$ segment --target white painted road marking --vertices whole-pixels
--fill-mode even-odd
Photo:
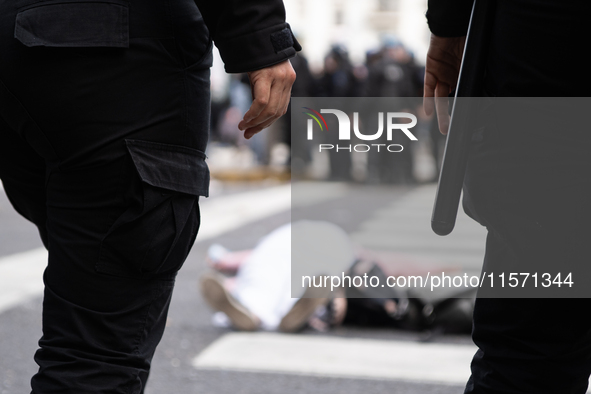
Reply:
[[[47,250],[40,248],[22,253],[0,258],[0,313],[42,293],[43,289],[42,275],[47,262]]]
[[[209,201],[205,199],[200,200],[201,226],[197,238],[197,242],[208,240],[224,233],[238,228],[249,223],[280,212],[290,209],[291,199],[291,185],[281,185],[283,186],[274,187],[261,190],[251,191],[213,198]]]
[[[346,186],[340,183],[326,184],[320,184],[305,182],[299,182],[294,195],[290,184],[213,198],[212,200],[201,200],[200,207],[202,224],[197,237],[197,242],[207,240],[255,221],[288,210],[294,206],[300,206],[318,203],[327,200],[336,199],[346,194],[347,190]]]
[[[216,369],[258,372],[268,372],[337,377],[412,381],[426,383],[436,383],[463,386],[470,376],[469,364],[476,350],[475,346],[469,345],[405,342],[386,340],[308,336],[261,332],[259,333],[229,333],[215,341],[193,360],[194,367],[201,369]]]
[[[192,362],[195,368],[205,370],[224,370],[263,373],[275,373],[343,378],[404,381],[408,382],[441,384],[464,387],[470,375],[470,364],[473,356],[477,349],[475,345],[404,342],[392,340],[383,340],[271,333],[267,332],[249,333],[241,332],[226,334],[216,340],[200,353]],[[591,393],[591,386],[587,392]]]

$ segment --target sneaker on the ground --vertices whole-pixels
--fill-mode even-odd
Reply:
[[[222,278],[214,273],[205,273],[201,279],[201,291],[204,298],[211,308],[217,311],[220,311],[226,314],[236,329],[246,331],[253,331],[258,329],[260,325],[259,319],[251,312],[231,295],[224,286]]]
[[[306,326],[310,318],[314,313],[318,307],[326,305],[329,301],[328,297],[330,290],[327,288],[307,288],[302,298],[297,301],[286,315],[282,319],[279,326],[279,330],[283,332],[297,332]]]

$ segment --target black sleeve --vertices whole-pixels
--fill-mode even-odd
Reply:
[[[428,10],[426,14],[428,24],[430,30],[434,35],[442,37],[450,37],[465,36],[467,33],[471,12],[474,0],[428,0]]]
[[[294,56],[302,48],[293,35],[289,26],[285,21],[285,10],[282,0],[195,0],[198,7],[210,32],[211,36],[223,59],[226,71],[230,73],[236,73],[257,70],[281,62]]]

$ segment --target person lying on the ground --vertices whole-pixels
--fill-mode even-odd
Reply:
[[[204,298],[212,308],[218,312],[214,317],[214,323],[221,325],[230,325],[240,330],[254,330],[259,329],[292,332],[308,326],[319,331],[325,331],[334,326],[341,324],[347,312],[346,290],[342,288],[331,294],[328,288],[308,288],[299,298],[292,298],[290,282],[292,271],[292,244],[294,237],[306,247],[305,259],[308,266],[314,267],[318,275],[329,272],[349,272],[353,270],[370,269],[374,266],[356,262],[360,255],[368,256],[368,252],[355,252],[351,240],[342,229],[331,223],[316,221],[300,221],[292,225],[288,224],[275,230],[261,240],[255,249],[231,252],[219,245],[211,245],[207,262],[216,272],[205,273],[201,281],[201,288]],[[405,311],[399,307],[396,299],[391,298],[396,292],[390,291],[377,302],[378,307],[394,319],[399,319]],[[219,273],[236,275],[230,279]],[[357,296],[365,297],[360,292]]]
[[[308,289],[297,298],[292,298],[290,282],[291,272],[291,251],[292,235],[305,237],[307,244],[314,252],[310,259],[318,258],[316,265],[321,270],[327,265],[340,267],[344,271],[351,266],[355,258],[350,240],[344,231],[335,225],[326,222],[312,221],[301,221],[279,227],[263,238],[252,251],[235,254],[222,253],[221,259],[214,255],[220,254],[219,247],[212,248],[210,260],[225,261],[218,266],[235,267],[237,275],[230,281],[225,281],[223,276],[212,272],[204,275],[201,281],[201,290],[205,299],[214,310],[223,312],[234,327],[240,330],[278,330],[286,332],[298,331],[305,326],[319,308],[331,311],[331,318],[324,318],[331,324],[339,324],[344,316],[344,298],[331,302],[329,297],[330,289],[326,288],[319,289],[313,288]],[[312,324],[319,328],[324,327],[317,318]],[[326,248],[337,249],[337,253]],[[331,261],[322,260],[330,256]]]
[[[206,301],[217,312],[214,316],[214,325],[231,326],[239,330],[278,330],[286,332],[295,332],[307,326],[319,331],[326,331],[332,327],[342,324],[391,326],[405,329],[420,330],[431,329],[437,326],[439,331],[469,331],[471,306],[453,299],[429,300],[409,297],[408,290],[385,288],[339,288],[338,292],[330,294],[329,288],[308,288],[300,298],[292,298],[290,284],[293,237],[300,237],[309,251],[307,258],[319,275],[329,270],[338,270],[352,276],[377,276],[385,282],[387,275],[422,275],[429,271],[433,273],[444,270],[449,273],[453,267],[432,261],[419,260],[410,256],[388,252],[378,252],[355,247],[344,231],[335,225],[324,222],[306,221],[282,226],[263,238],[254,249],[232,252],[217,244],[210,246],[206,263],[214,270],[205,274],[201,281],[201,290]]]
[[[344,316],[344,297],[331,302],[329,298],[329,289],[323,289],[313,294],[314,289],[309,289],[299,298],[292,298],[290,282],[291,268],[291,249],[292,233],[308,237],[307,242],[317,256],[333,255],[335,260],[328,263],[347,269],[355,259],[349,238],[341,228],[326,222],[303,221],[282,226],[265,236],[251,252],[245,251],[237,253],[226,253],[218,246],[210,249],[210,261],[224,261],[225,268],[236,268],[236,276],[230,281],[224,281],[223,276],[213,273],[205,274],[201,281],[201,291],[206,301],[213,309],[224,313],[234,327],[240,330],[278,330],[286,332],[294,332],[304,327],[319,308],[333,312],[326,322],[339,325]],[[313,325],[320,329],[327,329],[320,319],[312,319]],[[339,253],[323,250],[329,247],[339,249]],[[328,261],[319,261],[319,268]]]

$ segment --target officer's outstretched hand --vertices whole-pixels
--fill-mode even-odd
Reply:
[[[251,85],[253,101],[251,106],[244,116],[243,120],[238,125],[239,129],[244,131],[244,138],[249,139],[254,135],[272,124],[280,117],[286,113],[291,95],[291,89],[296,77],[295,71],[288,60],[275,65],[248,73]]]
[[[424,98],[423,102],[425,113],[429,115],[433,114],[435,106],[438,118],[439,129],[442,134],[447,134],[449,127],[450,118],[448,111],[448,95],[456,86],[460,69],[466,37],[439,37],[431,34],[430,45],[427,54],[424,87]]]

